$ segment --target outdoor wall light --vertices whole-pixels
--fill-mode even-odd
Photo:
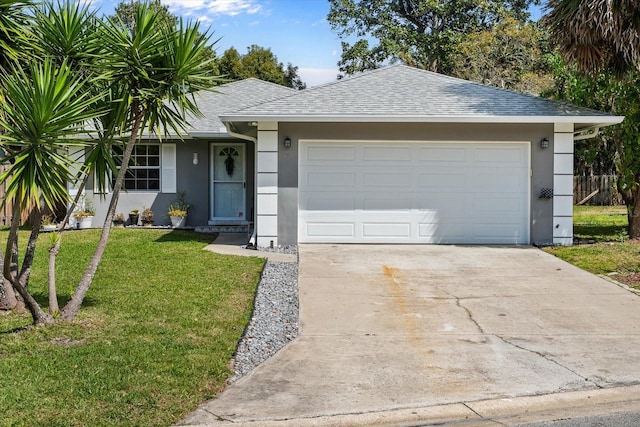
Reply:
[[[547,138],[543,138],[540,142],[540,146],[542,149],[546,149],[549,148],[549,140]]]
[[[193,165],[198,165],[199,163],[199,154],[196,152],[194,152],[192,161]]]
[[[292,144],[291,139],[288,137],[287,136],[284,140],[284,147],[286,148],[290,148]]]

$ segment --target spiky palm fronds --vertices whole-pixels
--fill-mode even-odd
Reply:
[[[547,14],[541,20],[550,32],[552,40],[566,59],[575,63],[580,70],[586,72],[595,72],[606,67],[621,71],[636,67],[640,58],[640,0],[549,0],[546,7]]]

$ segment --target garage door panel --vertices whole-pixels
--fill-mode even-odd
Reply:
[[[461,146],[451,146],[451,144],[442,145],[422,146],[417,149],[417,159],[421,162],[428,163],[434,163],[438,164],[442,162],[463,162],[467,160],[467,150]]]
[[[400,222],[393,223],[385,222],[362,222],[362,237],[365,238],[387,237],[406,238],[410,238],[411,225],[408,221],[404,223]]]
[[[435,239],[433,243],[451,243],[453,239],[464,239],[465,235],[466,227],[463,222],[455,222],[449,221],[447,222],[419,223],[418,226],[418,236],[422,238],[431,238]],[[446,242],[444,240],[446,235]]]
[[[514,243],[518,242],[521,237],[520,233],[521,233],[519,224],[516,223],[512,224],[499,224],[492,223],[488,224],[474,224],[473,231],[474,238],[479,239],[483,241],[492,242],[492,240],[509,243],[509,242]]]
[[[428,210],[437,212],[442,216],[455,217],[464,216],[466,212],[470,210],[470,206],[469,199],[463,195],[459,194],[454,194],[441,193],[437,194],[430,194],[416,201],[419,203],[417,207],[420,211]]]
[[[308,236],[330,238],[334,237],[349,238],[355,238],[355,230],[356,224],[352,222],[351,223],[339,222],[306,222],[306,231]]]
[[[412,207],[413,202],[410,196],[401,196],[395,195],[392,197],[385,197],[378,194],[373,195],[367,195],[362,197],[362,209],[365,211],[410,211]]]
[[[435,170],[422,172],[418,172],[416,181],[419,187],[440,190],[445,188],[449,191],[456,189],[465,189],[469,184],[468,176],[466,173],[458,172],[453,172],[449,170],[443,169],[441,170]]]
[[[300,195],[299,201],[301,209],[312,211],[352,211],[357,208],[355,196],[351,193],[342,193],[338,194],[332,193],[306,193]]]
[[[339,187],[343,189],[356,187],[356,174],[351,172],[325,171],[317,171],[308,173],[303,181],[310,189],[325,189],[328,187]]]
[[[512,197],[504,197],[496,198],[482,197],[482,195],[478,195],[473,202],[472,207],[473,211],[479,214],[489,215],[493,217],[499,216],[501,220],[507,218],[511,218],[515,217],[519,219],[524,215],[524,207],[521,199],[516,196]]]
[[[506,146],[502,147],[483,147],[479,146],[472,152],[474,153],[473,160],[477,162],[502,164],[509,163],[519,163],[523,161],[524,157],[522,151],[517,147],[510,147]]]
[[[390,147],[370,146],[364,146],[363,158],[364,162],[395,162],[399,161],[408,162],[411,160],[411,149],[407,146]]]
[[[522,143],[356,143],[352,145],[343,143],[321,142],[329,146],[327,150],[316,150],[314,160],[300,166],[299,179],[299,242],[374,243],[446,243],[451,244],[474,243],[528,243],[529,235],[528,215],[529,199],[529,145]],[[327,159],[341,150],[355,153],[355,158],[347,164],[337,159]],[[306,141],[301,141],[301,153],[309,152]],[[333,143],[339,150],[331,150]]]
[[[501,171],[481,170],[473,174],[474,190],[482,192],[489,192],[494,195],[501,192],[516,193],[520,194],[522,190],[525,181],[524,177],[518,177],[516,170]]]
[[[377,173],[373,172],[369,173],[366,172],[362,174],[363,178],[363,186],[366,188],[378,188],[382,187],[389,188],[396,188],[401,191],[411,186],[412,180],[411,174],[407,173],[397,173],[383,172]]]
[[[303,157],[302,155],[303,164],[323,163],[327,161],[331,161],[343,163],[353,162],[356,158],[356,149],[355,145],[335,145],[317,144],[315,145],[307,145],[302,151]]]

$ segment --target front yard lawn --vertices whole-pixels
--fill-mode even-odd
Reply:
[[[574,235],[576,243],[592,243],[604,241],[625,241],[628,239],[627,228],[627,215],[625,206],[574,206]]]
[[[200,403],[216,395],[230,373],[228,366],[236,345],[251,315],[253,299],[264,261],[254,258],[224,256],[202,250],[213,238],[187,231],[114,229],[109,245],[84,305],[75,323],[23,329],[31,323],[30,315],[13,313],[0,315],[0,409],[0,425],[85,426],[120,425],[169,425],[183,418]],[[59,293],[67,298],[80,277],[98,238],[98,229],[65,233],[58,264]],[[41,235],[30,287],[42,303],[46,305],[46,264],[48,235]]]
[[[624,206],[605,207],[591,206],[574,207],[574,232],[576,244],[572,246],[562,246],[545,248],[546,251],[587,271],[597,274],[613,274],[614,279],[640,289],[640,242],[628,240],[626,228],[627,223],[626,210]]]

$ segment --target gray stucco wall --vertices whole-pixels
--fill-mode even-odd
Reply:
[[[162,143],[176,143],[177,190],[186,192],[187,199],[191,206],[187,222],[187,226],[196,226],[207,225],[210,218],[210,154],[212,141],[218,143],[227,141],[234,143],[242,142],[247,144],[247,208],[246,212],[251,213],[253,208],[254,143],[232,139],[217,139],[213,140],[199,139],[180,142],[166,142]],[[121,193],[116,211],[124,213],[126,218],[132,209],[137,209],[141,211],[145,207],[150,207],[154,213],[154,224],[159,225],[167,225],[171,223],[167,213],[168,207],[176,198],[176,193],[131,191]],[[101,226],[106,215],[110,195],[104,200],[92,192],[91,182],[86,193],[88,198],[91,198],[96,211],[93,226]],[[194,153],[198,154],[199,162],[197,166],[193,164]]]
[[[531,243],[538,244],[553,243],[553,207],[551,199],[539,199],[540,188],[553,187],[553,124],[536,125],[532,124],[427,124],[416,123],[412,124],[378,123],[374,124],[352,123],[279,123],[279,137],[278,169],[279,173],[278,230],[280,245],[297,244],[298,172],[298,140],[303,139],[337,139],[419,141],[511,141],[516,142],[531,141],[531,223],[530,232]],[[549,149],[541,149],[539,143],[542,138],[547,138],[550,142]],[[284,148],[282,144],[286,137],[292,138],[292,148]]]

